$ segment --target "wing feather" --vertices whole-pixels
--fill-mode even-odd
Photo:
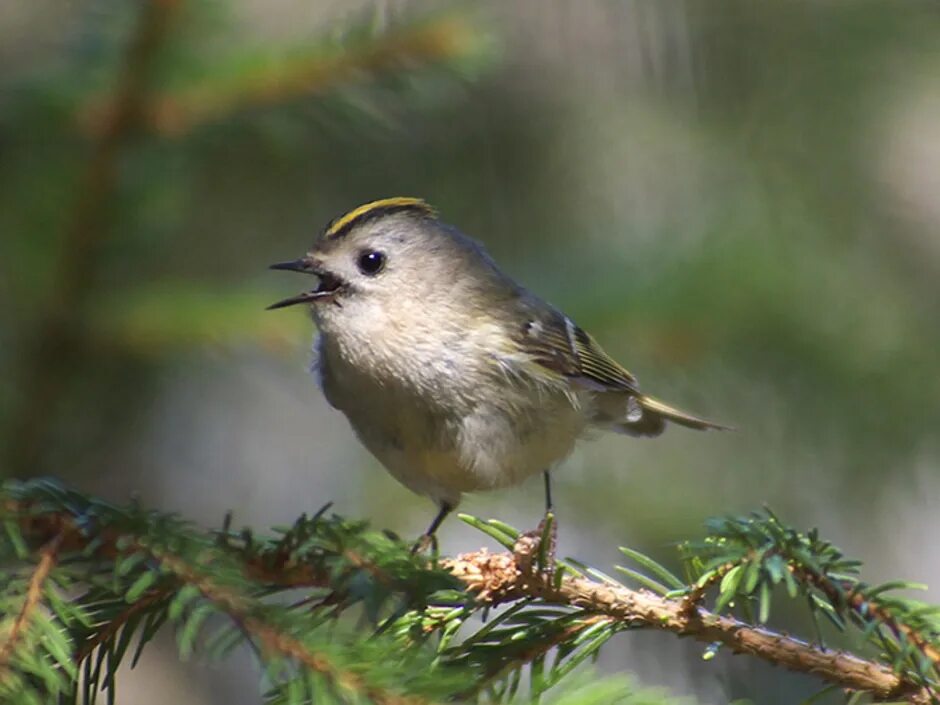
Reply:
[[[538,364],[552,372],[601,391],[621,391],[639,393],[637,379],[607,354],[591,336],[560,312],[550,310],[530,318],[523,328],[520,343],[524,351]]]
[[[537,305],[523,301],[526,322],[522,327],[519,344],[529,359],[551,374],[568,379],[572,384],[584,386],[597,392],[613,392],[615,397],[628,399],[624,407],[598,408],[599,420],[618,430],[632,435],[655,436],[664,430],[666,421],[699,430],[728,428],[675,408],[641,393],[636,377],[609,356],[592,337],[563,314],[545,304]]]

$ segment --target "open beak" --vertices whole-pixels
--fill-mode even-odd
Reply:
[[[272,310],[309,302],[332,294],[332,292],[326,293],[322,293],[315,290],[311,291],[306,291],[292,297],[287,298],[267,306],[265,310]]]
[[[296,295],[269,305],[265,310],[271,310],[324,299],[332,300],[342,287],[343,282],[323,269],[321,263],[310,257],[306,257],[299,259],[270,265],[270,269],[290,271],[316,275],[320,278],[319,286],[315,289],[302,292]]]
[[[305,257],[300,259],[272,264],[268,267],[273,270],[280,270],[291,271],[314,274],[318,274],[318,268],[315,262],[311,258]]]

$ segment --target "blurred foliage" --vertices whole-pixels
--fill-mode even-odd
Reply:
[[[8,274],[6,300],[19,303],[11,310],[11,327],[24,334],[6,347],[22,384],[4,403],[8,445],[5,466],[23,474],[46,460],[38,448],[45,433],[55,431],[58,408],[78,379],[103,356],[143,357],[159,362],[166,345],[177,349],[210,341],[231,344],[241,340],[262,341],[277,337],[275,318],[255,330],[246,326],[265,299],[250,300],[244,288],[227,297],[211,287],[199,303],[186,295],[190,285],[172,286],[163,277],[140,293],[133,289],[168,255],[167,231],[177,225],[186,200],[186,179],[200,170],[200,142],[177,142],[207,122],[238,132],[245,125],[270,148],[292,156],[310,125],[341,114],[345,129],[369,129],[376,119],[342,91],[372,82],[377,90],[435,101],[427,90],[478,72],[489,46],[466,14],[449,11],[391,22],[367,15],[341,33],[291,47],[251,47],[216,39],[208,43],[194,41],[218,21],[220,8],[213,3],[156,0],[117,8],[98,29],[100,36],[77,38],[68,66],[50,74],[17,76],[8,91],[14,98],[6,126],[13,147],[10,189],[4,189],[13,221],[0,226],[23,235],[8,242],[7,260],[23,264]],[[50,197],[57,202],[55,223],[47,220]],[[38,141],[50,152],[37,162]],[[86,292],[98,290],[90,307],[85,305]],[[257,111],[274,107],[278,114],[268,117]]]

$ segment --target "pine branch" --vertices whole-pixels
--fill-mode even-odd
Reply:
[[[361,676],[339,667],[327,656],[312,649],[301,640],[292,636],[279,627],[254,614],[253,606],[245,600],[243,596],[224,587],[196,569],[181,558],[166,551],[150,549],[152,554],[164,568],[176,576],[185,584],[193,586],[205,597],[238,622],[246,632],[255,637],[268,652],[291,658],[304,665],[312,671],[324,676],[340,691],[383,705],[426,705],[430,702],[420,697],[401,696],[366,683]]]
[[[940,676],[937,657],[940,652],[940,623],[935,620],[937,608],[901,599],[887,593],[902,588],[913,589],[925,587],[901,581],[878,586],[868,586],[858,578],[860,562],[846,558],[838,548],[819,538],[817,530],[802,533],[785,526],[769,509],[746,518],[726,518],[711,521],[712,533],[704,542],[686,545],[688,567],[699,577],[690,595],[700,593],[711,585],[719,585],[716,607],[717,612],[739,600],[743,609],[750,611],[751,602],[759,605],[759,622],[765,623],[769,615],[772,591],[775,586],[784,586],[791,599],[805,594],[815,624],[817,612],[826,617],[841,631],[849,624],[857,626],[868,640],[885,652],[884,656],[894,671],[901,673],[935,699]]]
[[[230,537],[203,537],[175,518],[133,508],[129,511],[86,499],[42,480],[16,486],[0,506],[11,539],[22,546],[21,559],[28,555],[26,546],[40,544],[50,534],[55,536],[55,545],[67,559],[62,562],[95,588],[75,600],[97,614],[83,617],[84,628],[74,632],[74,663],[86,663],[86,701],[90,702],[99,682],[111,690],[117,665],[139,626],[146,624],[138,649],[156,633],[150,625],[159,625],[168,617],[180,625],[181,650],[190,651],[207,617],[214,613],[228,617],[257,647],[276,688],[290,693],[286,702],[296,702],[297,693],[331,691],[340,702],[372,702],[381,705],[425,705],[435,700],[420,693],[439,689],[432,679],[422,677],[423,685],[410,678],[414,692],[398,692],[403,674],[396,674],[395,663],[409,657],[378,659],[364,654],[391,646],[374,637],[363,644],[344,644],[316,634],[322,620],[308,612],[299,613],[281,605],[265,603],[259,598],[273,589],[255,581],[246,565],[254,561],[269,573],[282,557],[285,565],[301,566],[287,554],[316,521],[302,520],[278,542],[264,542],[265,556],[249,534],[235,547]],[[324,557],[345,566],[349,555],[370,574],[381,575],[385,587],[401,581],[375,556],[369,561],[356,551],[338,546]],[[338,593],[350,593],[343,585],[349,570],[316,572],[318,583]],[[46,571],[47,562],[40,558],[37,573]],[[451,678],[439,678],[440,686],[446,687]],[[362,530],[362,523],[340,532]],[[96,666],[88,668],[97,652]],[[278,590],[295,586],[277,585]]]
[[[469,698],[483,691],[494,681],[510,676],[513,671],[517,671],[525,666],[544,658],[554,649],[560,648],[567,642],[598,625],[612,625],[615,620],[605,615],[594,614],[560,626],[551,633],[547,633],[543,638],[526,643],[517,653],[513,653],[506,662],[499,662],[485,671],[471,690],[461,694],[461,698]]]
[[[136,618],[145,613],[159,603],[167,599],[173,592],[170,587],[164,587],[160,589],[155,589],[146,594],[139,600],[131,604],[119,614],[109,621],[105,628],[95,634],[76,651],[76,661],[81,662],[88,658],[99,647],[117,637],[118,633]]]
[[[853,582],[847,581],[837,582],[824,575],[805,570],[798,570],[803,580],[816,586],[826,594],[833,604],[844,604],[851,608],[861,620],[876,620],[887,627],[900,639],[906,638],[930,660],[936,670],[940,667],[940,650],[934,646],[921,634],[910,626],[899,620],[883,605],[875,600],[866,599],[863,587]]]
[[[605,584],[579,577],[565,577],[559,582],[532,569],[537,543],[530,537],[521,536],[512,553],[492,554],[484,550],[459,556],[445,565],[482,600],[494,605],[525,599],[538,599],[549,604],[577,607],[595,614],[605,615],[631,628],[649,628],[667,631],[708,643],[718,642],[731,648],[735,653],[751,655],[795,671],[814,674],[845,689],[870,692],[880,700],[905,700],[915,703],[931,703],[930,694],[917,688],[883,665],[842,652],[821,649],[798,639],[699,609],[691,611],[684,599],[671,599],[617,585]]]
[[[671,632],[818,677],[838,687],[884,700],[903,700],[920,705],[937,702],[936,681],[910,653],[922,653],[930,666],[940,640],[931,620],[940,608],[914,606],[882,595],[891,585],[872,589],[844,576],[856,566],[829,544],[782,526],[773,515],[718,522],[700,550],[686,545],[695,575],[690,586],[648,557],[626,548],[624,553],[648,572],[623,571],[660,594],[631,588],[595,570],[560,560],[550,571],[543,568],[537,536],[519,535],[501,522],[465,518],[510,549],[496,554],[483,550],[442,560],[439,568],[411,555],[406,544],[337,517],[303,517],[271,539],[225,530],[209,537],[169,515],[112,507],[39,480],[25,485],[6,485],[0,496],[8,538],[0,547],[24,560],[33,545],[38,554],[17,631],[26,631],[44,582],[58,569],[95,588],[74,601],[97,616],[78,619],[88,628],[72,629],[76,663],[86,663],[86,679],[113,688],[113,674],[136,629],[143,625],[141,647],[167,618],[179,624],[182,651],[190,652],[208,614],[225,615],[239,627],[235,640],[254,644],[281,694],[271,702],[304,702],[296,694],[319,692],[309,679],[316,677],[342,702],[365,701],[388,705],[411,705],[482,693],[498,701],[510,698],[520,685],[522,668],[528,668],[534,697],[558,683],[620,631],[642,628]],[[786,581],[791,597],[829,595],[825,614],[836,620],[847,609],[870,637],[872,626],[892,630],[898,640],[879,661],[833,650],[721,613],[722,608],[760,596],[762,623],[766,618],[768,586]],[[353,659],[316,633],[320,625],[358,603],[376,629]],[[376,657],[375,647],[401,655],[420,651],[435,637],[435,667],[421,672],[439,687],[404,684],[379,672],[388,656]],[[299,588],[313,592],[293,607],[263,602],[261,597]],[[505,607],[472,635],[456,637],[480,610]],[[441,669],[457,666],[470,675],[444,688]],[[718,589],[715,611],[701,607],[711,586]],[[50,602],[51,615],[67,626],[70,613]],[[399,650],[382,641],[388,633]],[[98,653],[97,665],[89,671],[93,653]]]
[[[13,624],[9,633],[0,645],[0,683],[6,681],[9,671],[9,663],[25,633],[33,614],[41,605],[45,584],[57,560],[59,550],[64,538],[64,534],[59,533],[47,542],[41,549],[39,553],[39,560],[31,576],[23,604]]]

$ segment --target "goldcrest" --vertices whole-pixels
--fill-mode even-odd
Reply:
[[[570,454],[577,440],[592,428],[645,437],[660,435],[669,422],[699,430],[725,428],[670,406],[641,392],[636,378],[604,352],[597,342],[571,319],[503,273],[481,245],[438,219],[431,206],[417,198],[395,197],[367,203],[330,222],[304,257],[271,268],[317,275],[319,286],[269,306],[275,308],[306,304],[317,326],[315,373],[328,402],[345,414],[364,446],[405,486],[434,500],[441,509],[425,535],[430,537],[464,493],[512,486],[535,474],[545,473],[546,503],[550,509],[549,471]]]

